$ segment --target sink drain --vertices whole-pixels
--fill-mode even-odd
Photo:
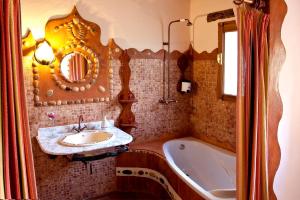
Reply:
[[[184,144],[180,144],[179,148],[180,150],[184,150],[185,149],[185,145]]]

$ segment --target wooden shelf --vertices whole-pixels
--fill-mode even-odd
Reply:
[[[119,99],[119,102],[122,103],[132,103],[139,102],[135,99],[127,100],[123,100]]]
[[[127,52],[127,50],[124,50],[121,55],[120,58],[121,63],[120,72],[120,77],[122,84],[122,88],[118,96],[118,101],[121,105],[122,109],[120,115],[118,119],[119,128],[128,133],[130,133],[132,129],[133,128],[137,128],[137,123],[135,123],[135,118],[134,114],[131,109],[133,103],[137,101],[134,95],[130,90],[130,83],[129,85],[131,72],[129,64],[130,58]]]
[[[118,125],[121,127],[130,127],[137,128],[137,123],[128,124],[126,123],[122,123]]]

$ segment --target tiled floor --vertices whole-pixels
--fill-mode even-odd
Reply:
[[[89,199],[90,200],[170,200],[168,199],[159,199],[156,197],[150,194],[139,193],[115,192],[114,192],[101,197]]]

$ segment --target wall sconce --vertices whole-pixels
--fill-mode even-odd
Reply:
[[[47,65],[51,64],[54,60],[55,58],[55,54],[54,56],[53,50],[47,41],[43,40],[45,41],[39,43],[37,46],[36,50],[34,54],[34,56],[37,61],[38,62],[43,65]]]

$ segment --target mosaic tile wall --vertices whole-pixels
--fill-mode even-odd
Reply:
[[[162,78],[163,71],[162,70],[162,62],[155,60],[150,61],[145,59],[140,59],[138,60],[133,60],[130,64],[132,72],[131,74],[132,80],[130,84],[130,87],[135,95],[139,102],[133,105],[133,111],[135,114],[138,125],[137,129],[132,131],[133,135],[136,137],[137,141],[150,141],[159,138],[163,133],[182,134],[188,134],[189,130],[189,123],[188,119],[191,111],[190,102],[190,96],[181,94],[176,91],[177,82],[180,76],[179,69],[175,64],[175,62],[171,62],[170,71],[171,87],[171,98],[176,99],[178,103],[172,103],[168,105],[160,104],[157,101],[162,97],[163,93],[162,87],[163,83]]]
[[[30,59],[24,58],[24,64],[25,82],[30,128],[32,140],[36,173],[37,178],[38,194],[40,199],[83,199],[93,197],[116,190],[115,163],[115,159],[111,158],[92,162],[92,173],[90,172],[89,167],[80,162],[69,162],[66,157],[58,157],[52,160],[45,154],[40,149],[35,138],[38,128],[43,127],[62,125],[73,123],[77,123],[79,114],[84,116],[84,122],[102,120],[105,114],[110,119],[116,120],[120,112],[120,107],[117,99],[117,95],[121,88],[119,76],[120,61],[112,61],[114,72],[113,94],[114,98],[111,102],[107,102],[47,107],[35,107],[33,100],[32,72]],[[189,96],[185,96],[176,92],[176,85],[180,76],[178,67],[175,66],[175,62],[171,62],[171,86],[172,96],[179,102],[168,105],[161,105],[158,102],[162,95],[162,61],[157,59],[133,59],[130,63],[132,73],[130,86],[138,101],[133,107],[133,111],[136,115],[137,129],[131,132],[136,142],[144,142],[156,139],[169,133],[177,135],[188,133],[189,121],[190,105]],[[55,112],[57,115],[55,122],[50,121],[46,115],[47,112]]]
[[[193,112],[191,116],[191,121],[194,135],[199,138],[206,141],[229,150],[235,151],[235,131],[236,133],[235,126],[236,119],[235,114],[235,102],[231,101],[224,101],[218,98],[217,97],[216,87],[217,87],[218,68],[218,64],[216,60],[195,60],[193,64],[193,79],[197,86],[197,91],[193,95],[192,100]]]

